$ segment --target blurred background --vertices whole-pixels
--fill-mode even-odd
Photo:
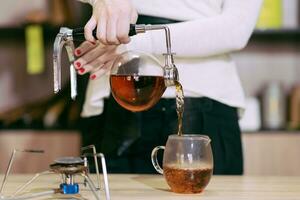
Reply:
[[[80,112],[84,93],[87,77],[79,77],[79,96],[76,101],[72,101],[69,96],[68,72],[69,68],[67,56],[63,54],[63,91],[58,95],[53,94],[52,48],[55,37],[61,26],[76,27],[83,26],[90,16],[91,12],[91,6],[72,0],[28,0],[24,1],[10,0],[2,0],[0,10],[0,159],[0,173],[4,172],[13,148],[25,149],[24,148],[42,149],[46,150],[46,155],[18,155],[13,171],[20,173],[31,173],[44,170],[57,156],[78,156],[81,144],[81,137],[78,129],[80,125]],[[239,121],[243,132],[243,144],[245,161],[245,175],[300,175],[300,55],[300,2],[296,0],[265,0],[256,29],[251,38],[248,45],[244,50],[233,55],[237,63],[240,76],[247,98],[247,107],[243,118]]]

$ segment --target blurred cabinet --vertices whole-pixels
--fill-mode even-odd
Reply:
[[[43,150],[46,152],[42,154],[17,153],[15,159],[12,169],[12,173],[35,173],[44,171],[48,169],[50,164],[58,157],[69,156],[80,156],[81,139],[80,134],[75,131],[35,131],[27,130],[25,131],[0,131],[0,173],[4,173],[7,167],[13,149],[32,149]]]
[[[244,162],[244,175],[284,175],[289,176],[300,175],[300,133],[296,132],[263,132],[258,132],[256,133],[244,133],[242,138],[243,140]]]

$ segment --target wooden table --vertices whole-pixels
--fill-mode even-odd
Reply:
[[[177,200],[197,200],[242,200],[246,199],[257,200],[300,200],[300,177],[259,177],[237,176],[214,176],[204,192],[200,194],[192,195],[184,195],[172,193],[165,182],[163,176],[157,175],[115,175],[109,175],[111,199],[114,200]],[[57,187],[60,183],[57,175],[40,177],[27,191],[37,192]],[[4,190],[6,194],[8,194],[16,190],[16,188],[27,180],[33,176],[25,175],[11,175]],[[92,200],[94,199],[91,192],[81,186],[81,193],[84,198],[79,198]],[[35,198],[38,199],[50,199],[45,197],[44,197],[42,198]],[[104,200],[104,190],[102,193]],[[51,199],[57,199],[56,197],[52,197]],[[96,179],[94,175],[92,179]]]

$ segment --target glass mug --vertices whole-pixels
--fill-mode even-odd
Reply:
[[[198,193],[202,192],[209,182],[211,178],[213,171],[213,159],[211,147],[210,143],[211,141],[209,137],[204,135],[190,135],[186,134],[181,136],[175,135],[169,135],[166,146],[158,146],[153,149],[151,156],[152,163],[157,172],[164,175],[165,178],[172,191],[176,193]],[[160,166],[157,159],[157,153],[159,149],[164,149],[163,160],[163,170]]]

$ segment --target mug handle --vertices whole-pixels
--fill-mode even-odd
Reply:
[[[163,174],[163,170],[160,166],[157,159],[157,154],[158,150],[165,150],[165,146],[158,146],[156,147],[152,150],[151,157],[152,164],[155,169],[158,173]]]

